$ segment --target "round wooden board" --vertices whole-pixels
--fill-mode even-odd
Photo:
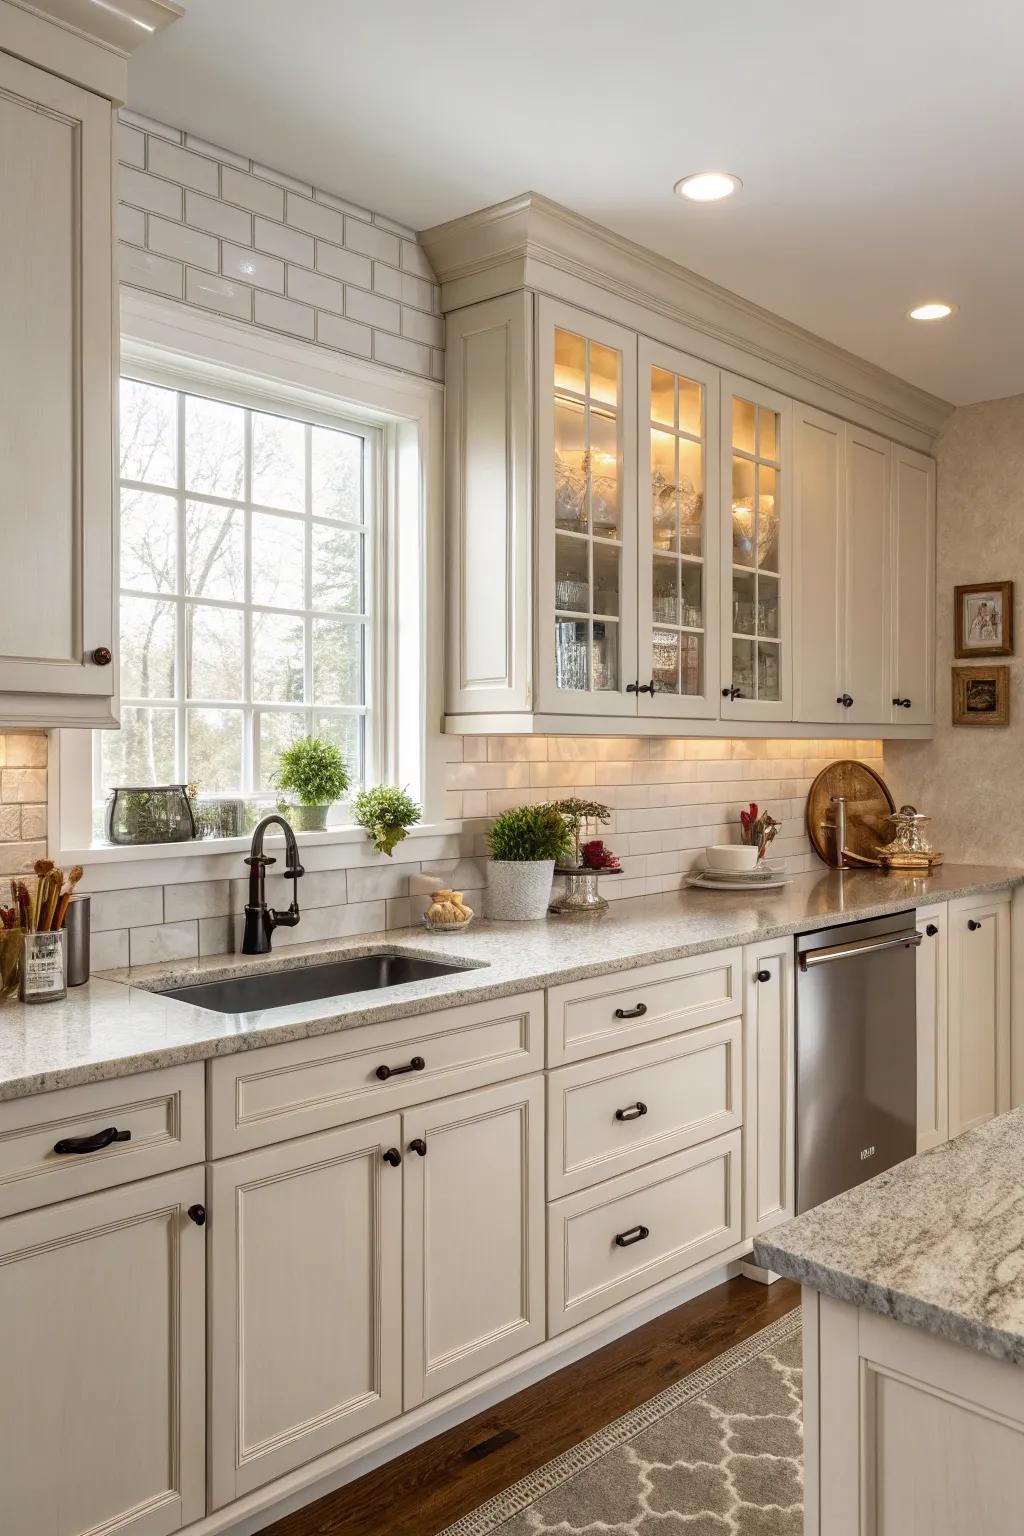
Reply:
[[[833,824],[834,816],[833,798],[843,794],[847,799],[847,850],[869,859],[876,859],[879,849],[892,839],[892,825],[885,819],[895,811],[895,802],[884,780],[866,764],[855,760],[838,760],[822,770],[812,784],[807,800],[807,826],[810,839],[817,854],[827,864],[835,868]]]

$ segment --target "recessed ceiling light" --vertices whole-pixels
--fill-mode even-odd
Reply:
[[[730,196],[742,186],[740,179],[733,174],[721,171],[707,171],[688,175],[676,183],[674,190],[678,196],[697,202],[709,202],[721,200]]]
[[[909,318],[920,321],[929,321],[943,319],[954,313],[956,307],[941,301],[931,301],[912,308],[908,313]]]

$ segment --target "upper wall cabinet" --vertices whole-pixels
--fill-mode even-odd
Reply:
[[[533,196],[423,236],[439,272],[447,318],[447,457],[448,639],[447,728],[453,731],[814,735],[926,735],[932,718],[934,535],[934,468],[924,452],[940,419],[938,403],[874,371],[882,407],[865,406],[870,380],[843,377],[853,364],[846,353],[834,360],[837,388],[821,387],[822,344],[790,372],[777,364],[780,333],[745,352],[712,324],[709,293],[652,269],[650,259]],[[528,234],[507,261],[500,261],[500,218],[530,220],[540,211],[536,251]],[[822,408],[822,399],[849,408],[850,419]],[[709,311],[705,331],[693,319],[703,302]],[[926,429],[906,425],[911,411],[921,412]],[[658,307],[637,296],[658,286]],[[728,299],[714,301],[729,320]]]
[[[52,25],[31,8],[0,2],[0,284],[5,298],[0,310],[0,453],[7,509],[2,532],[6,592],[0,610],[0,725],[108,725],[116,724],[115,563],[113,454],[117,344],[113,247],[112,112],[123,90],[129,33],[146,34],[130,24],[134,5],[145,6],[145,27],[154,30],[178,13],[160,0],[132,0],[109,9],[112,32],[91,43],[81,32]],[[107,13],[96,11],[100,28],[108,24]]]

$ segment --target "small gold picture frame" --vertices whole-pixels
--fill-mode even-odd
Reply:
[[[1013,581],[1004,581],[955,586],[954,595],[954,653],[957,659],[981,657],[1008,656],[1013,654]]]
[[[987,667],[953,667],[952,672],[952,724],[976,727],[996,727],[1009,725],[1009,668],[1004,665]]]

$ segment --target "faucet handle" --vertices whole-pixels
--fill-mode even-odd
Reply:
[[[259,866],[264,868],[277,862],[275,857],[260,853],[260,854],[247,856],[244,860],[245,865],[250,866]]]
[[[296,864],[293,866],[288,866],[283,872],[284,878],[291,878],[294,880],[304,875],[305,871],[301,864]]]

